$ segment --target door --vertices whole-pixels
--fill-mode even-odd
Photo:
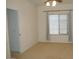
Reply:
[[[8,27],[9,36],[10,44],[10,48],[11,52],[19,52],[20,47],[19,44],[20,46],[19,41],[19,32],[18,19],[18,12],[16,10],[8,9],[7,10],[7,15]]]

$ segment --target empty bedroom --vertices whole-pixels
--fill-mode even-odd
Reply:
[[[6,7],[7,15],[6,13],[7,17],[6,21],[7,25],[7,39],[6,37],[7,49],[6,47],[7,54],[6,58],[9,59],[73,59],[73,0],[6,0],[7,8]]]

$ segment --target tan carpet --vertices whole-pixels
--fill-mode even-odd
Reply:
[[[31,48],[29,50],[18,56],[17,55],[17,59],[73,59],[72,56],[73,58],[72,54],[73,56],[72,52],[73,54],[72,50],[73,52],[73,44],[69,43],[38,43],[38,44]]]

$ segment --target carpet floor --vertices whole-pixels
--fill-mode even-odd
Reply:
[[[37,44],[23,53],[23,54],[16,56],[16,59],[73,59],[73,44],[71,43],[39,43]]]

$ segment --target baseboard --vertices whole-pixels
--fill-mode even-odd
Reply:
[[[72,42],[38,42],[41,43],[74,43]]]

